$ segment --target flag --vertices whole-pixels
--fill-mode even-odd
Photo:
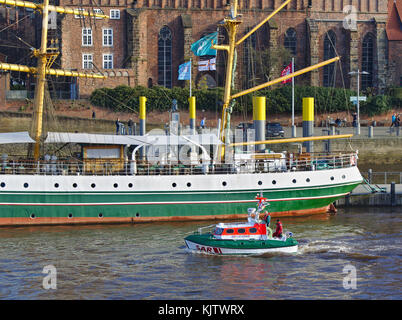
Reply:
[[[292,63],[291,63],[282,71],[281,76],[282,77],[288,75],[292,73]],[[291,82],[293,80],[290,78],[284,81],[281,82],[284,84]]]
[[[178,80],[190,80],[191,78],[191,61],[189,61],[185,63],[180,65],[179,67],[178,74]]]
[[[216,70],[216,58],[214,58],[212,59],[199,61],[198,64],[198,69],[199,71],[203,71]]]
[[[217,52],[217,51],[211,48],[212,44],[216,44],[217,42],[217,32],[208,35],[202,38],[191,45],[191,49],[196,56],[211,55],[212,55],[216,56]]]

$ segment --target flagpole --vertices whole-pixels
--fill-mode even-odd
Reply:
[[[296,136],[296,131],[294,119],[294,108],[295,104],[294,102],[295,86],[294,77],[292,77],[292,138],[295,138]],[[294,57],[292,57],[292,75],[294,72]]]
[[[192,60],[190,57],[190,99],[192,96]]]

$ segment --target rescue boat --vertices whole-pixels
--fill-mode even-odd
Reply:
[[[215,255],[258,255],[272,252],[295,253],[298,249],[298,242],[294,239],[291,232],[283,232],[279,235],[275,235],[269,225],[270,219],[267,212],[262,212],[268,204],[267,199],[261,196],[257,196],[258,204],[257,208],[249,208],[248,213],[247,222],[218,223],[218,224],[199,228],[197,232],[188,236],[184,239],[188,250],[192,252],[197,252]],[[206,228],[214,228],[211,232],[202,233]],[[264,215],[264,219],[260,220],[260,215]]]

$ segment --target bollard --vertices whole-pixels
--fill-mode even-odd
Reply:
[[[309,137],[313,136],[314,126],[314,98],[310,97],[305,97],[307,98],[303,98],[302,106],[303,124],[303,137]],[[311,141],[305,141],[307,142],[303,142],[303,146],[306,148],[306,152],[308,153],[313,152],[313,142]]]
[[[296,125],[293,125],[292,127],[291,125],[292,131],[291,137],[293,138],[296,138],[297,134],[295,133],[297,132],[296,129]]]
[[[144,135],[146,134],[146,104],[147,98],[144,96],[140,96],[139,99],[139,135],[143,136]],[[141,148],[139,151],[141,161],[145,159],[145,153],[144,148]]]
[[[265,139],[265,133],[266,111],[266,97],[264,96],[256,96],[254,97],[253,98],[253,121],[255,133],[255,141],[264,141]],[[255,147],[257,151],[261,151],[265,149],[265,145],[263,144],[261,145],[256,145]]]
[[[372,138],[374,137],[374,126],[370,126],[369,131],[369,137]]]
[[[368,181],[371,185],[372,181],[372,169],[368,169]]]
[[[335,135],[336,134],[336,130],[335,126],[331,126],[331,135]]]
[[[189,123],[191,131],[192,136],[193,135],[195,134],[196,124],[196,98],[197,97],[193,96],[188,99],[189,103]]]
[[[390,196],[391,200],[391,206],[396,206],[396,197],[395,186],[395,182],[391,182],[391,196],[390,194],[391,198]]]

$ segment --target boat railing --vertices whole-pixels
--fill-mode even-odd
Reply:
[[[357,158],[355,153],[344,153],[331,153],[287,154],[286,157],[278,159],[252,159],[236,161],[231,163],[204,163],[194,164],[172,163],[168,164],[152,163],[133,161],[99,159],[99,162],[93,159],[89,162],[65,159],[32,161],[7,159],[0,162],[0,174],[68,175],[175,175],[232,174],[277,172],[300,171],[310,171],[349,167],[357,165]]]

